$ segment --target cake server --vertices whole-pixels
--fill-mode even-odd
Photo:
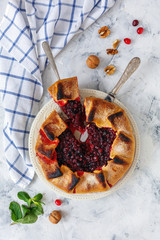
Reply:
[[[140,63],[141,62],[139,57],[134,57],[129,63],[123,73],[121,77],[115,86],[112,90],[107,96],[105,99],[106,100],[111,102],[114,101],[116,95],[120,89],[129,78],[136,70],[139,67]],[[60,76],[56,65],[54,59],[51,49],[48,43],[46,41],[42,43],[42,46],[46,55],[47,56],[53,70],[58,80],[60,79]]]
[[[140,63],[141,62],[139,57],[134,57],[129,63],[123,73],[121,77],[115,86],[112,90],[107,96],[105,99],[106,100],[111,102],[114,101],[115,97],[115,96],[118,92],[120,89],[129,78],[136,70],[139,67]]]
[[[48,58],[48,59],[53,70],[57,78],[57,80],[60,80],[60,76],[56,65],[54,59],[51,49],[47,41],[46,41],[42,43],[42,46],[45,53]]]

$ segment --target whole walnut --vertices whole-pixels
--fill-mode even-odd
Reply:
[[[55,210],[50,213],[49,218],[50,222],[54,223],[52,224],[57,224],[61,219],[61,215],[60,211],[57,211]]]
[[[99,64],[100,61],[98,57],[94,55],[90,55],[86,61],[87,66],[92,69],[96,68]]]

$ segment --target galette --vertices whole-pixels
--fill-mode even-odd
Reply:
[[[66,118],[64,119],[54,110],[46,119],[43,123],[40,129],[35,148],[37,158],[41,166],[43,172],[47,180],[62,190],[68,193],[86,193],[107,191],[121,179],[130,167],[134,159],[135,147],[135,140],[130,122],[124,110],[114,103],[112,103],[102,99],[93,97],[86,97],[83,104],[80,101],[77,77],[76,77],[56,81],[48,90],[53,99],[60,107],[65,114]],[[85,132],[87,135],[87,139],[82,142],[80,137],[78,140],[75,136],[75,131],[79,131],[82,136]]]

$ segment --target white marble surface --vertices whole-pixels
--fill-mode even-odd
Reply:
[[[140,67],[130,80],[125,85],[118,94],[118,98],[127,107],[134,117],[139,129],[141,140],[141,152],[139,162],[133,174],[128,182],[119,190],[106,198],[90,201],[81,201],[65,199],[58,196],[54,193],[42,182],[35,176],[34,181],[26,190],[32,195],[38,192],[45,193],[44,200],[46,204],[44,207],[45,214],[39,218],[35,224],[31,225],[18,225],[10,226],[10,213],[8,209],[10,201],[17,200],[16,193],[21,190],[18,186],[14,185],[10,179],[3,151],[2,141],[0,147],[1,156],[0,161],[0,240],[18,240],[22,239],[27,240],[31,239],[78,240],[84,239],[91,240],[148,240],[152,239],[156,240],[160,240],[160,139],[160,83],[159,79],[160,71],[160,47],[159,43],[160,25],[160,13],[159,15],[160,3],[158,0],[151,1],[147,0],[118,0],[113,9],[101,18],[86,31],[80,35],[75,37],[71,42],[59,55],[56,60],[61,77],[78,76],[80,88],[90,88],[99,89],[105,91],[110,91],[117,81],[131,58],[135,56],[139,56],[142,62]],[[122,39],[129,36],[132,40],[132,45],[125,45],[122,41],[119,47],[119,52],[115,57],[109,56],[105,53],[105,49],[112,47],[112,41],[118,38]],[[44,94],[41,105],[48,101],[47,87],[51,84],[54,79],[51,69],[48,67],[44,74]],[[85,62],[88,55],[95,54],[99,56],[101,61],[100,66],[94,70],[87,69]],[[61,221],[58,225],[52,225],[48,220],[49,212],[55,209],[60,209],[63,213],[63,217]],[[112,33],[107,39],[99,39],[97,35],[97,30],[104,25],[109,25]],[[113,76],[105,76],[103,68],[111,62],[118,68]],[[135,28],[131,25],[133,19],[139,19],[140,25],[145,29],[143,35],[138,35]],[[0,135],[2,139],[2,132],[4,113],[2,108],[0,108]],[[0,1],[0,18],[4,14],[6,0]],[[58,197],[62,199],[63,203],[61,207],[55,207],[54,200]]]

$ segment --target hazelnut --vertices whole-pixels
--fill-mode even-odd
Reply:
[[[98,57],[94,55],[90,55],[86,61],[87,66],[92,69],[96,68],[99,64],[100,61]]]
[[[61,219],[61,215],[60,211],[57,211],[55,210],[50,213],[49,218],[50,222],[54,223],[52,224],[57,224]]]

